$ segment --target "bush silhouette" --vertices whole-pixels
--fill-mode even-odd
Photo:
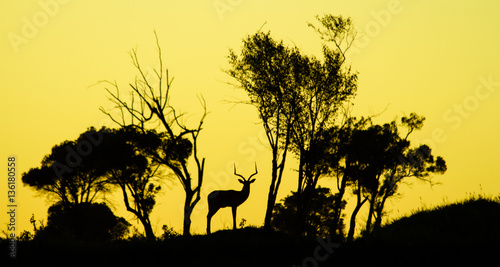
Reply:
[[[130,224],[122,217],[116,217],[106,204],[102,203],[82,203],[72,206],[67,206],[59,203],[50,207],[48,211],[48,219],[47,226],[37,233],[35,239],[73,242],[76,240],[83,242],[104,242],[122,238],[128,233]]]
[[[309,206],[308,212],[305,218],[306,222],[306,226],[304,230],[304,236],[313,237],[325,237],[332,233],[330,228],[334,219],[334,211],[336,196],[332,194],[329,188],[317,187],[319,188],[314,189]],[[271,224],[273,228],[284,233],[293,234],[297,225],[297,208],[298,196],[297,192],[293,192],[283,199],[281,203],[276,204]],[[336,238],[342,239],[343,235],[342,235],[344,227],[343,218],[339,218],[340,225],[339,225],[341,236],[336,236]],[[346,204],[346,202],[342,200],[341,207],[343,208]]]

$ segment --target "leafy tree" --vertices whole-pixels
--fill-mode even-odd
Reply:
[[[128,233],[128,229],[130,225],[124,218],[116,217],[106,204],[102,203],[82,203],[69,207],[60,203],[58,203],[51,206],[48,211],[48,219],[47,224],[44,228],[37,232],[35,239],[69,241],[73,242],[76,240],[86,242],[104,242],[124,238]]]
[[[159,67],[154,69],[152,75],[147,73],[140,64],[138,57],[137,50],[132,50],[130,54],[134,66],[138,72],[138,76],[129,88],[130,98],[123,98],[120,92],[122,92],[116,82],[104,81],[113,89],[105,88],[111,100],[116,106],[119,112],[118,116],[114,115],[102,108],[101,111],[108,115],[112,120],[122,127],[133,126],[146,133],[148,129],[164,129],[160,132],[168,141],[163,144],[163,153],[151,153],[155,161],[169,168],[178,178],[185,192],[183,235],[190,235],[191,215],[194,208],[199,201],[205,165],[205,158],[201,158],[198,154],[198,137],[207,114],[205,102],[201,99],[204,112],[197,126],[193,128],[187,127],[180,119],[183,114],[179,114],[178,110],[171,105],[169,93],[173,79],[169,79],[168,70],[163,68],[162,56],[158,38],[155,34],[158,51]],[[194,160],[196,167],[193,175],[188,167],[188,162],[190,158]],[[126,122],[129,118],[131,122]]]
[[[142,132],[133,127],[128,127],[124,128],[111,130],[104,134],[102,144],[97,148],[97,152],[93,154],[96,160],[102,164],[102,168],[106,170],[107,182],[120,188],[127,211],[131,212],[140,221],[144,228],[147,239],[152,240],[156,239],[152,227],[149,216],[156,202],[155,198],[157,194],[161,189],[159,175],[159,167],[162,165],[158,163],[150,156],[153,153],[161,153],[163,143],[168,142],[153,130]]]
[[[300,58],[299,50],[286,47],[282,41],[278,42],[271,37],[269,32],[265,33],[259,31],[255,34],[244,38],[240,56],[230,49],[229,60],[232,68],[226,72],[236,80],[247,93],[250,99],[249,104],[256,107],[267,137],[272,152],[271,178],[264,224],[265,229],[271,227],[271,218],[277,195],[285,167],[286,158],[292,135],[293,113],[295,92],[294,92],[300,71],[296,69]]]
[[[331,234],[331,226],[335,216],[333,211],[336,199],[336,197],[332,194],[328,188],[319,187],[314,189],[311,200],[311,204],[305,217],[306,225],[304,232],[305,236],[315,237],[319,236],[324,237]],[[298,192],[292,192],[292,194],[284,198],[281,203],[276,204],[272,222],[272,227],[280,231],[292,234],[296,229],[296,218],[298,210],[297,206]],[[340,218],[340,231],[342,234],[343,224],[343,218]],[[346,202],[342,200],[341,206],[345,206]],[[336,237],[341,239],[342,235]]]
[[[357,202],[350,219],[350,227],[346,240],[353,240],[356,223],[356,216],[363,205],[368,202],[370,204],[365,230],[370,231],[372,227],[372,219],[375,218],[375,227],[380,227],[386,200],[396,194],[398,186],[404,178],[412,177],[432,183],[431,174],[436,173],[444,173],[446,166],[444,159],[440,157],[434,158],[428,146],[422,145],[413,149],[408,137],[415,130],[420,129],[423,125],[424,118],[411,112],[410,116],[401,118],[401,125],[408,128],[407,136],[401,137],[398,131],[398,124],[394,121],[381,125],[374,125],[370,119],[362,119],[345,128],[343,141],[340,142],[339,154],[343,158],[339,163],[337,172],[343,174],[344,184],[352,187]]]
[[[156,239],[154,235],[149,217],[155,203],[155,197],[161,188],[156,178],[160,164],[151,157],[151,153],[163,153],[168,142],[160,135],[153,131],[140,132],[134,127],[111,129],[103,127],[100,131],[91,128],[74,141],[67,141],[54,147],[51,154],[46,156],[42,162],[42,168],[34,168],[23,175],[23,182],[42,192],[47,193],[56,197],[56,202],[68,209],[83,203],[92,203],[101,194],[106,193],[117,187],[121,189],[127,210],[133,213],[143,224],[147,238],[151,240]]]
[[[367,126],[368,119],[362,118],[358,120],[353,117],[348,117],[341,126],[335,125],[323,132],[322,137],[323,141],[318,143],[321,152],[320,154],[323,160],[320,164],[327,168],[328,175],[335,177],[336,182],[335,187],[338,191],[334,195],[335,199],[333,209],[333,221],[331,227],[331,234],[337,236],[343,236],[343,227],[341,221],[342,216],[345,205],[340,205],[343,203],[345,194],[349,188],[356,186],[355,176],[351,175],[353,167],[349,156],[348,155],[350,151],[350,141],[354,132]]]
[[[95,161],[89,156],[102,141],[102,134],[107,130],[104,128],[98,131],[94,128],[89,128],[86,132],[82,134],[75,141],[66,141],[53,147],[51,153],[45,156],[41,163],[41,167],[31,169],[22,175],[22,182],[42,193],[47,194],[57,202],[68,207],[82,203],[90,203],[109,191],[109,186],[103,176],[105,170],[97,166]]]
[[[354,233],[356,221],[356,216],[362,206],[370,199],[369,195],[375,196],[379,185],[379,180],[385,169],[393,165],[396,159],[395,154],[398,150],[392,148],[400,146],[397,133],[397,129],[394,123],[382,125],[371,125],[364,129],[360,129],[354,130],[350,137],[349,141],[346,145],[346,167],[345,171],[353,183],[353,191],[356,196],[357,203],[351,216],[350,226],[347,239],[352,240]]]
[[[229,60],[232,68],[228,72],[247,93],[250,99],[250,104],[255,106],[263,123],[272,152],[272,172],[264,227],[269,227],[272,213],[284,168],[288,150],[292,149],[299,159],[299,183],[297,192],[300,197],[306,191],[305,200],[297,199],[305,205],[299,205],[299,217],[306,208],[310,194],[315,187],[319,176],[326,173],[324,165],[319,163],[322,157],[318,156],[321,149],[320,140],[323,132],[334,124],[339,108],[355,93],[357,76],[344,66],[346,47],[340,47],[355,34],[350,20],[339,17],[327,16],[318,20],[330,31],[326,33],[313,26],[326,42],[332,42],[336,44],[332,50],[326,43],[323,47],[323,60],[305,55],[296,47],[290,48],[272,38],[269,33],[259,32],[243,40],[243,46],[240,56],[231,50]]]
[[[442,174],[446,172],[447,168],[445,160],[440,156],[434,156],[430,148],[424,144],[417,147],[410,147],[410,142],[408,138],[411,133],[422,128],[425,118],[413,113],[408,116],[402,117],[401,124],[403,127],[407,128],[407,132],[404,138],[400,137],[398,142],[403,145],[396,146],[396,149],[390,150],[390,158],[394,160],[393,164],[386,166],[383,173],[384,179],[379,185],[378,189],[372,193],[373,212],[369,213],[366,230],[371,232],[371,216],[375,217],[374,228],[380,228],[384,211],[385,204],[388,199],[396,195],[399,185],[405,179],[412,177],[430,184],[434,184],[433,178],[432,174]]]
[[[299,223],[304,221],[303,217],[307,211],[309,200],[320,176],[328,173],[328,169],[324,158],[326,158],[325,141],[329,141],[324,134],[332,135],[331,131],[338,122],[338,115],[345,103],[352,99],[357,89],[357,74],[352,73],[350,67],[345,64],[346,59],[345,54],[349,48],[349,44],[356,37],[351,20],[329,15],[321,17],[317,17],[322,27],[316,27],[310,24],[320,35],[325,42],[323,46],[323,59],[321,60],[313,56],[301,55],[300,66],[300,81],[295,89],[297,95],[294,112],[292,145],[293,151],[299,159],[298,180],[299,209],[298,216]],[[298,233],[302,233],[302,225],[299,225]]]

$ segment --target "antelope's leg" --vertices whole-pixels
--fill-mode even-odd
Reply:
[[[235,231],[236,227],[236,215],[237,207],[232,207],[233,221],[233,228]]]

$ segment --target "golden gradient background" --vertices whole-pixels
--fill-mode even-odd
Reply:
[[[414,111],[427,118],[423,130],[412,136],[413,144],[428,143],[435,154],[444,156],[449,168],[445,175],[436,177],[442,184],[431,188],[426,184],[415,182],[400,188],[405,197],[393,200],[388,208],[392,220],[422,206],[430,206],[463,198],[472,193],[495,195],[500,194],[500,180],[497,174],[500,146],[500,48],[500,2],[492,0],[478,1],[381,0],[373,1],[286,1],[242,0],[168,1],[164,0],[130,1],[25,0],[0,2],[0,112],[1,116],[0,151],[3,166],[0,185],[0,205],[3,211],[7,204],[7,156],[18,156],[18,232],[33,229],[28,223],[32,213],[46,222],[46,210],[52,203],[21,183],[21,173],[37,166],[53,146],[65,140],[73,140],[89,126],[115,126],[99,110],[100,106],[112,108],[101,85],[91,86],[102,80],[116,80],[124,91],[136,75],[127,52],[136,47],[143,66],[149,70],[157,65],[153,31],[157,30],[165,63],[174,79],[171,104],[188,113],[188,122],[196,123],[202,111],[196,95],[204,95],[210,112],[200,139],[200,153],[207,158],[203,196],[192,217],[192,233],[204,233],[206,221],[206,196],[213,189],[240,189],[240,185],[232,175],[232,163],[237,162],[241,174],[253,173],[254,160],[259,166],[257,181],[252,185],[250,197],[238,210],[238,222],[244,217],[249,224],[263,225],[270,173],[270,159],[255,110],[251,106],[234,105],[227,102],[245,98],[244,92],[228,85],[232,80],[222,70],[228,68],[227,57],[229,47],[239,51],[242,38],[255,32],[266,22],[263,29],[289,45],[295,44],[306,53],[320,55],[321,44],[317,34],[306,23],[315,21],[315,16],[327,13],[351,17],[361,33],[350,57],[352,68],[359,73],[359,86],[354,108],[354,115],[371,115],[384,111],[375,121],[380,124]],[[161,225],[166,224],[181,232],[183,191],[176,179],[165,182],[151,218],[157,235],[161,235]],[[280,189],[279,200],[296,188],[295,166],[292,157],[287,167],[288,171]],[[116,214],[132,221],[133,216],[124,210],[121,195],[109,195],[108,200]],[[228,208],[213,217],[213,230],[231,227],[231,216]],[[6,230],[7,213],[0,212],[1,230]],[[324,177],[321,185],[332,186],[334,181]],[[485,80],[491,85],[489,89],[483,86]],[[362,221],[366,215],[361,214],[357,217]]]

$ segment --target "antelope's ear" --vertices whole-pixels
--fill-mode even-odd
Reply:
[[[252,183],[257,179],[252,179],[248,182]]]
[[[239,182],[243,184],[244,182],[244,180],[242,179],[238,179]]]

